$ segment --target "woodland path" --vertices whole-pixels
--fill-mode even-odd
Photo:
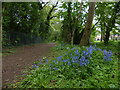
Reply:
[[[50,52],[50,48],[55,46],[55,44],[53,43],[42,43],[44,44],[39,44],[27,46],[24,46],[17,49],[17,52],[11,55],[5,56],[2,57],[2,85],[3,87],[7,87],[7,84],[10,83],[14,83],[15,79],[16,81],[16,76],[18,76],[22,74],[21,72],[24,70],[26,69],[24,68],[31,66],[33,63],[35,61],[39,59],[39,60],[48,53]]]

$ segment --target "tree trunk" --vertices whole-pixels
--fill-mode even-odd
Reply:
[[[78,28],[78,23],[81,24],[82,22],[81,23],[82,19],[82,12],[83,2],[81,2],[80,5],[79,11],[77,12],[78,14],[76,18],[76,22],[75,20],[76,24],[74,25],[76,25],[74,29],[74,36],[73,40],[74,38],[73,43],[75,44],[79,44],[81,39],[82,34],[80,32],[80,28]],[[84,31],[82,30],[81,28],[82,32]],[[73,21],[73,23],[74,23],[74,22]]]
[[[73,45],[74,41],[74,36],[76,28],[76,23],[77,25],[76,20],[77,20],[75,16],[73,16],[72,25],[71,26],[72,30],[71,35],[71,45]]]
[[[102,42],[104,38],[104,33],[103,35],[104,31],[104,26],[102,22],[103,21],[100,22],[101,26],[101,42]]]
[[[71,45],[73,45],[73,44],[74,40],[73,42],[74,38],[74,34],[75,28],[72,32],[71,39]]]
[[[105,37],[104,42],[107,46],[108,44],[110,33],[109,27],[107,27],[106,32],[106,33]]]
[[[85,28],[83,35],[81,39],[80,44],[81,46],[86,45],[88,45],[90,43],[90,39],[91,29],[93,19],[95,7],[95,2],[90,2],[89,5],[88,17]]]
[[[72,22],[71,9],[72,11],[71,4],[73,3],[69,2],[68,3],[68,11],[67,9],[68,17],[68,22],[69,20],[68,25],[68,30],[70,33],[70,37],[69,37],[71,45],[73,45],[73,35],[74,37],[73,32],[73,27],[72,29],[73,25],[72,27],[73,22]]]
[[[103,40],[103,30],[101,28],[101,43]]]
[[[2,45],[2,21],[3,17],[1,12],[0,15],[0,45],[1,47]],[[0,2],[0,11],[1,11],[5,9],[3,8],[2,10],[2,2]],[[2,49],[0,46],[0,53],[1,53]],[[4,12],[5,11],[3,11],[3,12]],[[1,56],[2,55],[0,55],[0,56]],[[0,81],[0,83],[1,83],[1,82]]]

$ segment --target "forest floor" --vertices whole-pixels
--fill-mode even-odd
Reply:
[[[42,57],[47,55],[50,51],[50,48],[56,45],[53,43],[45,43],[43,44],[39,44],[27,46],[25,46],[17,48],[16,52],[10,55],[4,56],[2,58],[2,84],[3,88],[7,87],[8,84],[13,83],[14,83],[17,78],[16,76],[18,76],[22,74],[22,70],[23,71],[27,68],[25,67],[30,67],[33,63],[34,62],[37,60],[43,59],[42,58]]]

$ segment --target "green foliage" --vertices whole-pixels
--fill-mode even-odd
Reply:
[[[12,54],[14,54],[16,51],[16,47],[10,47],[12,48],[3,49],[2,52],[2,56],[6,56]]]
[[[38,43],[45,39],[45,35],[47,34],[46,31],[47,31],[46,28],[46,24],[45,22],[47,15],[43,15],[46,13],[46,9],[42,8],[41,3],[37,2],[33,3],[35,2],[18,3],[14,2],[15,3],[5,2],[7,3],[3,3],[3,13],[2,11],[3,15],[3,23],[2,21],[3,27],[3,47],[6,47],[11,45],[14,46],[24,44],[36,43],[36,42]]]
[[[110,33],[111,35],[110,31],[111,32],[113,33],[111,34],[118,34],[118,30],[119,24],[118,26],[119,19],[119,15],[118,14],[119,10],[118,10],[120,5],[119,2],[111,2],[113,3],[109,2],[105,2],[101,3],[97,3],[96,9],[95,12],[96,17],[94,18],[98,21],[97,28],[101,28],[99,29],[100,31],[102,36],[102,40],[104,40],[104,43],[108,44]]]
[[[106,51],[96,47],[97,46],[83,47],[73,46],[62,44],[60,45],[55,47],[54,50],[59,51],[63,50],[65,53],[58,57],[51,59],[53,60],[48,60],[48,59],[44,57],[42,62],[38,61],[32,66],[33,68],[33,69],[29,74],[25,76],[25,79],[18,83],[15,87],[22,88],[118,88],[118,63],[118,59],[116,59],[116,56],[112,55],[112,61],[105,61],[105,60],[104,56]],[[78,61],[81,60],[82,56],[85,56],[89,61],[90,62],[85,64],[84,61],[82,64],[73,62],[72,60]],[[111,52],[108,52],[108,56],[110,53]],[[75,57],[77,58],[79,59],[75,59]],[[86,51],[86,56],[85,54],[84,51],[85,53]],[[91,52],[92,49],[92,54]],[[87,52],[89,53],[88,55]],[[68,63],[69,62],[71,63]]]

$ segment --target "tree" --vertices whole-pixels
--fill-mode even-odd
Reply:
[[[119,3],[120,2],[112,3],[108,2],[110,3],[103,2],[105,3],[97,3],[96,16],[98,20],[99,18],[100,22],[101,23],[98,23],[101,28],[101,41],[104,40],[104,42],[107,46],[108,44],[108,43],[111,31],[116,30],[117,30],[117,26],[114,25],[118,22],[115,20],[120,20],[116,18],[118,18],[119,6],[120,8]]]
[[[45,23],[46,25],[45,31],[46,29],[46,33],[50,33],[49,32],[50,20],[53,18],[52,13],[53,12],[55,7],[57,6],[58,2],[57,0],[57,3],[54,5],[52,7],[48,13]],[[47,35],[44,36],[47,37]]]
[[[83,12],[85,12],[88,5],[87,3],[82,3],[84,2],[78,3],[80,2],[71,3],[73,2],[69,2],[67,3],[63,3],[61,7],[59,7],[63,9],[62,10],[59,15],[60,15],[60,16],[63,20],[63,24],[62,29],[61,31],[63,40],[68,43],[72,45],[75,44],[79,44],[80,39],[81,37],[81,33],[84,27],[85,17],[86,19],[86,13]]]
[[[2,4],[3,8],[2,6],[3,12],[2,11],[3,15],[3,23],[2,21],[3,25],[3,46],[14,45],[27,44],[31,43],[40,42],[40,39],[38,42],[37,39],[43,38],[44,34],[45,33],[47,33],[43,30],[45,30],[45,24],[46,26],[45,21],[46,17],[45,16],[45,12],[46,12],[44,7],[47,5],[47,3],[46,2],[43,7],[43,4],[42,3],[36,2],[16,3],[17,2],[11,3],[6,2]]]
[[[109,40],[110,32],[110,30],[111,32],[114,26],[115,28],[115,23],[117,11],[117,3],[115,3],[113,7],[115,8],[112,10],[111,18],[107,20],[109,21],[105,24],[106,26],[106,30],[105,35],[104,42],[107,46]]]
[[[80,44],[81,45],[87,45],[91,42],[89,42],[90,40],[91,28],[94,14],[95,6],[95,2],[90,2],[89,5],[88,17],[85,27],[84,32],[81,39]]]

